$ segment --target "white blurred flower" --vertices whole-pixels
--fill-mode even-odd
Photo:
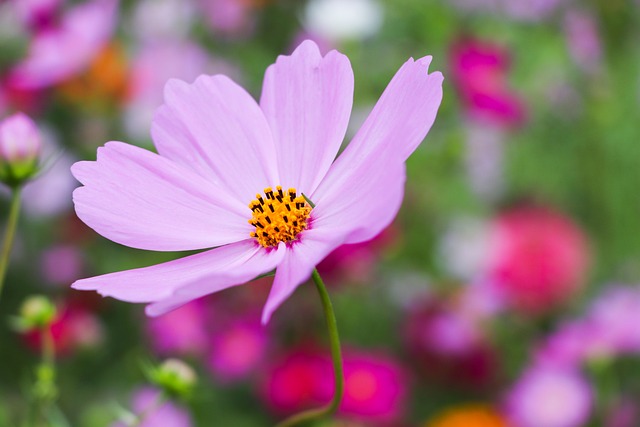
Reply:
[[[304,24],[307,30],[329,40],[336,41],[351,39],[362,39],[376,34],[382,26],[384,10],[377,0],[311,0],[307,5],[304,18]]]
[[[131,27],[135,35],[142,40],[152,40],[160,38],[186,37],[192,25],[193,20],[196,14],[195,9],[195,4],[190,0],[143,0],[137,3],[132,19]]]
[[[486,222],[478,218],[466,217],[461,217],[453,220],[442,237],[439,246],[439,257],[443,265],[449,273],[460,279],[467,280],[472,280],[482,273],[486,268],[488,261],[489,226]]]

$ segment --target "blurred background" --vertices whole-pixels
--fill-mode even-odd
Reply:
[[[431,68],[445,75],[443,104],[429,136],[409,160],[405,202],[394,224],[369,243],[340,247],[319,266],[334,302],[344,350],[346,393],[337,418],[317,424],[326,427],[520,427],[640,427],[640,2],[627,0],[85,0],[0,0],[0,119],[20,110],[34,119],[43,138],[42,171],[24,190],[24,207],[0,305],[0,426],[23,426],[32,401],[34,374],[43,344],[38,330],[12,329],[10,320],[30,294],[47,294],[58,308],[51,327],[55,350],[58,394],[53,417],[43,426],[114,426],[124,409],[144,415],[141,426],[175,427],[202,426],[246,427],[271,425],[291,413],[327,402],[333,393],[332,373],[321,306],[313,285],[301,286],[264,328],[258,320],[271,283],[267,278],[199,300],[157,319],[146,318],[142,307],[71,290],[68,285],[79,278],[158,263],[184,255],[133,250],[105,240],[79,221],[72,210],[71,192],[78,186],[68,168],[79,159],[95,159],[96,148],[113,139],[153,149],[149,131],[154,109],[161,104],[163,85],[171,76],[192,82],[198,74],[228,74],[258,98],[265,68],[306,38],[314,39],[324,52],[337,48],[350,58],[355,74],[355,98],[348,139],[356,131],[398,68],[410,57],[434,56]],[[177,356],[195,369],[199,380],[190,396],[155,405],[156,394],[143,367]],[[3,225],[8,212],[9,190],[4,190],[1,209]]]

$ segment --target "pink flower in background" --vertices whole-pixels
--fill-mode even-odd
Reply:
[[[343,399],[338,413],[345,418],[367,421],[367,425],[397,422],[403,413],[406,402],[407,393],[406,376],[400,365],[390,357],[378,354],[371,354],[360,351],[347,350],[343,358],[345,386]],[[290,413],[329,402],[333,395],[334,386],[332,362],[328,354],[311,348],[296,349],[268,369],[262,395],[274,411],[281,413]]]
[[[22,89],[38,89],[50,86],[61,82],[84,70],[107,43],[111,37],[116,25],[117,0],[92,0],[66,10],[59,24],[53,27],[48,27],[36,32],[30,44],[28,56],[11,70],[8,79],[8,85]]]
[[[489,248],[488,277],[509,306],[533,314],[550,310],[566,302],[578,292],[583,285],[589,264],[589,251],[585,235],[572,220],[560,213],[544,208],[532,206],[523,206],[505,211],[495,219]]]
[[[407,394],[406,376],[399,363],[387,356],[353,351],[346,351],[344,357],[344,396],[338,412],[347,417],[372,423],[392,423],[399,420],[403,414],[406,402]],[[333,394],[334,382],[329,370],[324,375],[322,392],[328,402]]]
[[[566,12],[564,20],[564,28],[570,53],[577,65],[588,72],[595,73],[601,69],[602,59],[602,49],[600,37],[596,19],[588,13],[577,9],[572,9]]]
[[[20,20],[27,26],[35,30],[44,29],[53,25],[54,25],[58,12],[64,0],[9,0],[9,2],[15,9]]]
[[[472,39],[461,39],[451,47],[450,59],[453,81],[459,93],[465,108],[472,117],[505,126],[516,126],[522,124],[525,119],[525,107],[521,99],[508,86],[509,54],[505,48],[483,41]]]
[[[208,360],[208,366],[217,379],[227,382],[241,380],[254,373],[263,361],[267,350],[268,338],[265,329],[261,327],[258,317],[253,322],[249,317],[228,325],[224,328],[214,332],[211,341],[211,353]]]
[[[206,325],[208,317],[204,304],[200,301],[193,301],[161,317],[151,318],[146,319],[146,333],[152,347],[157,354],[162,356],[187,355],[201,356],[207,351],[210,341]]]
[[[170,401],[166,401],[160,405],[157,404],[161,391],[149,387],[145,387],[135,392],[132,399],[132,412],[141,417],[142,417],[142,422],[136,426],[141,427],[191,427],[192,423],[188,412]],[[126,423],[116,422],[110,427],[126,427]]]
[[[236,36],[244,36],[248,35],[252,32],[255,23],[254,10],[259,6],[260,0],[198,0],[206,20],[213,32],[221,35]]]
[[[275,360],[272,365],[265,370],[265,376],[261,389],[261,395],[269,407],[275,412],[281,414],[293,413],[302,409],[316,406],[325,403],[321,394],[320,386],[325,375],[332,375],[332,369],[331,360],[325,355],[312,348],[300,348],[291,351],[279,359]]]
[[[40,262],[42,275],[47,282],[58,285],[69,285],[83,272],[85,260],[80,248],[74,245],[59,244],[48,248],[42,253]]]
[[[305,42],[290,56],[282,56],[267,70],[259,106],[243,89],[224,76],[200,76],[193,84],[171,79],[165,89],[165,104],[157,110],[151,132],[159,155],[121,142],[110,142],[98,150],[97,161],[76,163],[71,171],[84,186],[73,192],[77,215],[97,232],[118,243],[140,249],[166,251],[216,248],[163,264],[80,280],[72,286],[77,289],[93,290],[125,301],[151,303],[146,313],[158,316],[200,297],[245,282],[277,267],[272,289],[261,317],[265,324],[279,305],[306,279],[321,260],[340,245],[359,243],[373,238],[392,221],[402,201],[405,174],[404,161],[421,142],[432,125],[442,97],[442,75],[438,72],[428,74],[429,57],[405,63],[390,83],[362,128],[338,159],[333,162],[346,130],[352,103],[353,77],[348,59],[334,50],[322,58],[315,43]],[[312,209],[303,194],[315,203]]]
[[[518,427],[582,427],[588,421],[592,407],[593,398],[591,386],[587,381],[574,371],[542,367],[532,367],[527,370],[508,393],[506,403],[506,409],[514,425]]]
[[[640,354],[640,332],[637,327],[640,322],[640,288],[617,285],[608,288],[595,301],[583,317],[563,324],[541,344],[537,351],[536,357],[541,363],[578,368],[591,361],[599,359],[608,359],[627,354]]]

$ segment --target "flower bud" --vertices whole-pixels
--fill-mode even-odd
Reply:
[[[47,297],[40,295],[35,295],[27,298],[23,303],[20,309],[19,317],[17,320],[18,327],[23,330],[30,330],[38,328],[44,328],[50,325],[56,315],[56,307]]]
[[[168,396],[184,397],[188,396],[195,385],[197,380],[196,372],[190,366],[178,359],[168,359],[159,366],[149,369],[148,376],[151,382],[160,387]]]
[[[29,117],[22,113],[16,113],[0,122],[0,180],[11,186],[17,186],[34,175],[37,171],[39,158],[42,146],[41,137],[39,132],[35,124]]]

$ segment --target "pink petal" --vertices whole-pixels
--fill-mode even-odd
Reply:
[[[27,58],[15,66],[9,76],[9,83],[17,87],[29,89],[38,89],[57,83],[83,71],[90,63],[108,41],[114,31],[116,23],[118,2],[114,0],[94,0],[74,7],[65,14],[59,28],[43,31],[36,35],[30,46]]]
[[[226,188],[245,205],[253,200],[257,192],[261,192],[265,187],[279,185],[275,151],[270,130],[264,115],[255,101],[245,90],[225,76],[206,76],[202,75],[192,84],[173,79],[165,85],[165,104],[157,110],[152,127],[152,135],[159,153],[164,156],[195,170],[202,175]]]
[[[76,281],[71,287],[81,290],[96,290],[102,295],[129,302],[142,303],[152,302],[177,308],[168,302],[180,301],[181,305],[196,298],[243,283],[273,269],[282,258],[285,250],[275,250],[267,251],[252,240],[245,240],[172,261],[148,267],[112,273]],[[170,310],[156,310],[152,304],[148,309],[154,316]]]
[[[295,290],[301,284],[309,278],[316,265],[341,243],[336,242],[332,236],[322,230],[311,229],[303,232],[299,241],[290,246],[286,247],[286,252],[282,261],[278,265],[274,281],[262,315],[262,323],[267,324],[273,313]]]
[[[355,243],[372,238],[393,220],[401,203],[405,177],[404,162],[424,138],[433,123],[442,98],[442,76],[439,72],[427,74],[431,58],[427,57],[416,61],[411,59],[404,64],[392,80],[355,138],[334,163],[315,193],[311,194],[311,200],[317,205],[313,212],[314,227],[334,230],[334,234],[345,235],[345,243]]]
[[[348,58],[334,50],[323,58],[315,42],[307,40],[296,49],[291,56],[281,56],[266,71],[260,105],[266,116],[272,131],[277,152],[281,184],[286,187],[295,187],[298,191],[311,194],[325,175],[335,157],[344,138],[352,106],[354,78]]]
[[[189,170],[165,158],[141,148],[118,142],[111,142],[98,149],[98,159],[94,162],[78,162],[72,168],[73,175],[86,186],[74,190],[74,201],[77,214],[84,222],[106,238],[125,245],[142,249],[166,251],[186,250],[206,248],[247,239],[253,228],[246,222],[250,217],[250,210],[210,182]]]

